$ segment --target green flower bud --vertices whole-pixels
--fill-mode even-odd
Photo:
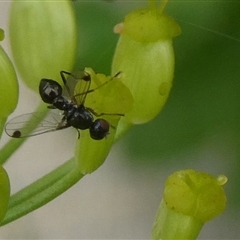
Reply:
[[[12,3],[10,15],[10,40],[14,59],[17,67],[26,85],[37,92],[40,79],[45,77],[60,80],[59,73],[62,70],[70,71],[74,63],[76,48],[76,28],[74,12],[72,8],[71,1],[67,0],[60,1],[13,1]]]
[[[226,204],[226,197],[222,185],[227,181],[225,176],[215,177],[209,174],[200,172],[196,172],[193,170],[183,170],[185,171],[180,171],[173,174],[167,179],[165,186],[164,196],[164,200],[169,209],[173,209],[175,211],[198,219],[204,222],[208,221],[222,213],[225,208]]]
[[[216,177],[206,173],[196,172],[193,170],[182,170],[184,171],[175,172],[166,180],[163,200],[159,208],[153,230],[153,239],[193,239],[197,237],[204,223],[212,219],[221,213],[222,213],[226,205],[226,197],[222,186],[227,182],[227,178],[223,175]]]
[[[77,162],[78,166],[80,172],[84,174],[91,173],[101,166],[106,158],[110,150],[114,140],[117,125],[121,117],[120,114],[124,114],[131,110],[133,102],[133,98],[128,88],[122,83],[121,78],[121,74],[114,78],[106,76],[102,74],[95,74],[91,68],[86,68],[85,70],[91,77],[91,89],[97,88],[96,90],[88,94],[84,105],[94,110],[96,114],[106,113],[101,116],[95,118],[102,118],[106,120],[111,124],[110,128],[109,133],[104,139],[100,140],[95,140],[90,137],[88,130],[80,131],[80,137],[76,143],[75,154],[75,158]],[[78,90],[78,84],[75,88],[76,94],[81,91]],[[100,86],[107,82],[109,82],[103,86]],[[79,87],[81,84],[79,81]]]
[[[18,99],[18,86],[17,77],[13,66],[10,60],[5,52],[1,46],[0,47],[0,99],[1,104],[0,111],[0,136],[1,136],[7,117],[13,112],[17,105]]]
[[[170,17],[162,12],[162,9],[152,8],[149,7],[134,11],[126,16],[124,22],[115,26],[115,32],[119,33],[120,37],[116,49],[112,65],[112,73],[119,71],[123,72],[122,80],[132,93],[134,98],[134,103],[132,111],[127,114],[125,118],[122,118],[119,125],[141,124],[151,120],[160,112],[166,101],[170,91],[174,74],[174,53],[173,49],[172,38],[180,34],[181,30],[178,24]],[[123,131],[124,127],[119,131]]]
[[[2,221],[7,211],[10,195],[10,184],[9,179],[7,173],[4,168],[0,165],[0,222]]]

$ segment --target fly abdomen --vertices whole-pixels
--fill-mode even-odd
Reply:
[[[69,115],[68,121],[69,125],[73,126],[75,128],[83,130],[86,129],[90,128],[94,119],[93,118],[92,114],[87,110],[83,107],[81,106],[77,108],[73,108],[76,110],[74,111],[73,111],[71,115]]]

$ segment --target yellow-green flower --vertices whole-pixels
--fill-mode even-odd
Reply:
[[[164,195],[164,200],[168,208],[180,213],[191,216],[200,220],[204,222],[208,221],[220,214],[225,208],[226,204],[226,197],[222,186],[226,181],[222,183],[223,176],[215,177],[209,174],[201,172],[196,172],[193,170],[185,170],[177,172],[170,176],[166,182],[165,186]]]
[[[0,136],[1,136],[3,128],[5,124],[7,117],[13,112],[17,105],[18,99],[18,86],[17,77],[13,66],[8,56],[5,52],[1,46],[0,47],[0,99],[0,103],[1,101],[0,110]]]
[[[131,90],[134,100],[133,110],[126,114],[126,117],[121,119],[118,128],[118,135],[121,135],[127,128],[133,124],[141,124],[151,120],[160,112],[168,97],[172,84],[174,73],[174,53],[172,41],[173,37],[179,35],[181,30],[178,24],[169,16],[162,12],[162,8],[158,8],[150,6],[129,13],[125,18],[123,23],[119,24],[115,27],[115,32],[120,34],[112,65],[112,73],[123,71],[122,81]]]
[[[127,87],[123,84],[121,78],[121,74],[115,78],[110,81],[109,80],[113,77],[107,77],[102,74],[97,74],[90,68],[86,68],[85,71],[90,75],[92,80],[91,89],[98,87],[107,81],[109,81],[106,85],[99,88],[93,92],[88,94],[85,103],[85,107],[89,107],[99,114],[104,113],[113,115],[102,115],[101,118],[105,119],[111,124],[110,132],[104,139],[100,140],[93,140],[90,136],[88,131],[86,130],[80,132],[80,137],[76,143],[75,156],[78,164],[78,168],[80,172],[84,174],[93,172],[103,163],[107,156],[110,150],[114,140],[117,125],[121,117],[119,114],[125,114],[131,110],[133,102],[133,99],[131,93]],[[76,92],[79,87],[76,86]]]
[[[198,235],[204,223],[214,218],[223,212],[226,206],[226,197],[222,186],[227,182],[227,178],[223,175],[216,177],[204,172],[197,172],[193,170],[183,170],[174,173],[168,178],[165,184],[164,196],[159,208],[152,233],[154,239],[195,239]]]
[[[76,40],[77,42],[75,17],[71,1],[67,0],[57,1],[21,1],[13,1],[12,4],[10,14],[10,41],[13,55],[15,62],[24,82],[33,90],[37,91],[40,79],[45,78],[60,80],[59,72],[62,70],[71,71],[74,63],[76,50]]]

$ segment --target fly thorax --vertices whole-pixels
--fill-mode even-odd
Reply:
[[[52,104],[54,107],[60,110],[64,110],[64,111],[69,109],[70,105],[69,104],[69,99],[68,101],[65,97],[61,96],[59,96],[55,98]]]

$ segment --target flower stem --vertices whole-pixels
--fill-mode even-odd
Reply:
[[[6,118],[0,118],[0,140],[2,135],[2,134],[6,120]]]
[[[0,151],[0,164],[1,164],[5,163],[14,152],[28,139],[26,138],[17,138],[19,139],[12,138],[12,139],[8,141],[5,145]],[[41,102],[36,111],[37,112],[41,113],[41,116],[39,113],[38,117],[39,117],[36,122],[36,118],[30,118],[28,122],[25,124],[27,125],[29,130],[29,134],[35,129],[40,122],[44,119],[48,112],[48,108],[47,108],[45,103]]]
[[[84,175],[79,172],[76,167],[76,161],[72,158],[67,162],[35,182],[11,196],[10,201],[9,208],[6,215],[4,219],[1,223],[2,226],[17,219],[33,211],[49,202],[67,190],[81,179]]]
[[[156,219],[152,233],[152,239],[156,240],[161,239],[161,240],[170,239],[196,239],[203,226],[203,222],[194,218],[190,216],[187,216],[169,209],[166,205],[164,201],[162,201],[159,208],[157,215],[160,217]]]

